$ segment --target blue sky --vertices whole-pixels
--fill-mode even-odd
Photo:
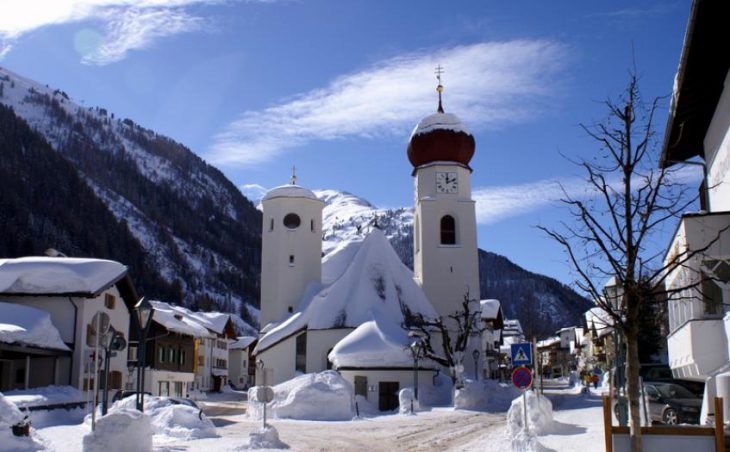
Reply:
[[[551,225],[568,218],[555,201],[559,196],[558,183],[579,194],[583,189],[580,170],[560,156],[588,157],[598,149],[578,126],[602,120],[607,114],[600,101],[620,95],[635,60],[645,98],[671,93],[691,1],[452,1],[316,1],[88,0],[64,1],[4,0],[0,6],[0,65],[39,82],[65,90],[73,98],[89,106],[99,106],[178,140],[218,167],[247,193],[287,183],[294,164],[301,184],[310,188],[332,188],[352,192],[383,208],[413,205],[413,181],[405,150],[410,133],[418,120],[436,110],[434,68],[438,63],[444,67],[444,108],[460,117],[474,133],[477,143],[472,180],[477,207],[480,247],[506,256],[529,270],[547,274],[567,283],[574,278],[559,247],[534,227],[538,224]],[[657,123],[659,135],[663,133],[667,110],[661,109]],[[657,247],[666,246],[669,236],[657,237]]]

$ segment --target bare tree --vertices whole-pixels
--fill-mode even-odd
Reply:
[[[481,325],[481,313],[478,301],[470,298],[468,291],[464,296],[460,309],[448,316],[445,321],[441,316],[434,319],[425,318],[421,313],[408,313],[404,316],[405,320],[401,327],[415,333],[423,339],[423,349],[425,357],[449,369],[452,383],[456,384],[462,374],[457,370],[463,367],[463,362],[469,343],[470,339],[480,341],[480,335],[484,329]],[[436,350],[434,343],[434,338],[440,338],[441,350]]]
[[[649,103],[642,102],[636,74],[631,72],[625,92],[618,99],[605,101],[609,118],[592,126],[581,125],[584,131],[600,145],[600,151],[590,159],[575,162],[585,171],[590,192],[581,199],[564,191],[562,202],[568,206],[573,224],[563,222],[559,229],[538,226],[563,247],[578,277],[577,286],[589,294],[611,319],[614,326],[623,337],[627,348],[627,394],[629,402],[631,446],[633,451],[641,451],[639,367],[640,363],[638,345],[641,304],[650,302],[660,293],[666,293],[663,280],[675,266],[681,266],[710,247],[717,238],[701,249],[689,250],[679,253],[671,263],[663,263],[663,251],[652,250],[651,240],[667,221],[680,217],[696,200],[678,178],[675,169],[658,166],[653,120],[663,98],[655,98]],[[615,276],[616,297],[605,296],[603,282]],[[694,285],[675,288],[671,292],[680,292]]]

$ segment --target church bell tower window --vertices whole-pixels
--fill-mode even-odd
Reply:
[[[295,229],[299,227],[301,223],[301,219],[300,218],[297,214],[293,213],[289,213],[284,217],[283,222],[284,226],[288,228],[289,229]]]
[[[441,238],[441,245],[452,245],[456,244],[456,230],[454,217],[450,215],[446,215],[441,218],[440,224]]]

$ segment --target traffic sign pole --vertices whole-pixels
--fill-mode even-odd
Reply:
[[[527,409],[526,389],[532,386],[533,380],[532,373],[529,368],[523,366],[515,368],[512,374],[512,381],[515,386],[522,390],[523,402],[524,424],[524,428],[527,433],[529,431]]]

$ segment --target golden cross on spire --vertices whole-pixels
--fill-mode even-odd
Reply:
[[[292,169],[292,175],[290,181],[291,181],[291,185],[296,185],[296,178],[297,180],[296,172],[296,168],[293,164]]]
[[[438,85],[436,89],[438,93],[439,97],[439,103],[437,111],[440,113],[444,113],[442,105],[442,93],[444,89],[442,82],[441,76],[444,72],[443,67],[438,64],[435,70],[436,77],[438,81]]]

